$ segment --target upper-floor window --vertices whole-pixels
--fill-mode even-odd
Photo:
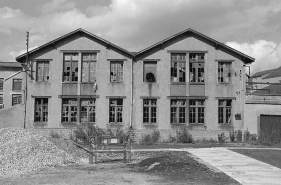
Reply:
[[[22,85],[22,79],[13,79],[13,83],[12,90],[15,91],[21,91]]]
[[[219,100],[218,103],[218,112],[219,124],[231,124],[231,120],[232,106],[232,100]]]
[[[143,100],[143,123],[151,124],[155,124],[157,121],[157,99],[152,99],[150,100]]]
[[[203,83],[204,81],[204,70],[205,54],[203,53],[190,53],[189,58],[190,61],[189,66],[190,82],[196,82]]]
[[[157,63],[152,61],[146,61],[144,62],[143,77],[143,81],[146,82],[156,82],[156,67]]]
[[[96,53],[86,53],[82,54],[82,82],[95,82],[96,78],[96,65],[97,57]]]
[[[110,81],[113,82],[123,82],[123,61],[121,62],[111,61],[110,64]]]
[[[186,54],[184,53],[174,53],[176,54],[171,54],[171,82],[185,82],[186,68]]]
[[[35,98],[35,116],[34,121],[37,122],[47,122],[48,120],[48,98]]]
[[[63,81],[66,82],[77,82],[78,80],[78,53],[67,53],[65,54],[64,55],[64,61],[63,77]]]
[[[205,116],[205,100],[190,100],[189,103],[189,122],[194,124],[203,124],[205,119],[204,120]]]
[[[3,109],[4,107],[3,96],[4,95],[0,94],[0,109]]]
[[[171,100],[171,112],[170,110],[171,115],[170,117],[172,125],[173,124],[184,124],[186,121],[186,100],[182,100],[174,99],[176,100]]]
[[[12,97],[12,106],[13,106],[17,104],[21,104],[22,102],[22,95],[20,94],[13,94]]]
[[[36,79],[38,81],[49,81],[49,61],[38,61],[37,64],[37,68],[36,72],[37,70]]]
[[[112,123],[122,123],[123,121],[123,99],[110,99],[109,102],[109,122]]]
[[[231,62],[218,62],[218,82],[221,83],[231,83]]]
[[[4,81],[4,79],[2,78],[0,78],[0,91],[3,91]]]

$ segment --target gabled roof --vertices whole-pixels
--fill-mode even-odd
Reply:
[[[263,89],[256,90],[251,94],[254,95],[280,95],[281,97],[281,83],[279,84],[275,83],[277,84],[271,84],[266,87],[262,88]]]
[[[127,54],[132,57],[133,57],[133,54],[130,52],[110,42],[95,35],[81,28],[78,29],[60,37],[47,43],[36,48],[28,52],[29,56],[30,55],[40,50],[56,43],[66,38],[78,33],[82,33],[87,35],[100,41],[106,45],[107,47],[109,46],[114,48],[122,52]],[[16,56],[16,61],[20,62],[24,62],[23,59],[24,61],[26,57],[26,53],[25,53],[21,55],[17,57]]]
[[[4,67],[5,69],[5,67],[14,68],[21,68],[22,66],[20,63],[16,62],[0,62],[0,67]]]
[[[247,55],[228,46],[209,37],[194,30],[190,28],[186,30],[174,35],[155,44],[145,49],[138,52],[136,56],[142,55],[150,50],[160,47],[160,48],[165,44],[171,41],[176,40],[180,37],[184,36],[189,37],[193,37],[208,43],[217,49],[221,50],[230,54],[238,58],[243,61],[247,64],[254,62],[255,59]]]
[[[277,77],[281,77],[281,67],[278,68],[274,69],[273,69],[269,74],[262,78],[263,79],[265,79]]]

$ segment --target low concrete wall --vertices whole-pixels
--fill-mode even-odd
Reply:
[[[10,108],[1,110],[0,111],[0,130],[1,128],[14,127],[23,127],[24,117],[24,106],[20,105],[17,105]]]

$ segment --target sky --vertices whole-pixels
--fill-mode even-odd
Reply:
[[[251,66],[251,74],[263,70],[276,68],[281,66],[281,0],[275,0],[169,0],[0,0],[0,60],[5,61],[15,61],[15,58],[26,51],[26,33],[28,30],[30,34],[29,43],[29,50],[33,49],[79,28],[82,28],[129,51],[137,52],[173,35],[186,29],[191,28],[203,34],[238,50],[254,58],[255,62]]]

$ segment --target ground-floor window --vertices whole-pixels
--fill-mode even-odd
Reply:
[[[153,124],[157,123],[157,99],[149,99],[151,100],[146,99],[144,100],[143,101],[143,123],[149,124]]]
[[[90,123],[88,122],[94,123],[95,121],[95,99],[82,99],[81,102],[81,123]]]
[[[189,123],[194,124],[203,124],[205,119],[205,100],[189,100]]]
[[[17,104],[21,104],[22,102],[22,95],[20,94],[13,94],[12,97],[12,106],[13,106]]]
[[[95,121],[95,105],[96,99],[79,99],[81,100],[74,98],[63,98],[62,101],[62,122],[66,122],[64,123],[71,122],[76,122],[80,121],[82,123],[94,123]],[[78,110],[80,110],[80,114],[78,114]],[[80,117],[77,116],[80,115]]]
[[[174,124],[182,124],[186,122],[186,100],[180,100],[176,99],[178,100],[171,100],[171,114],[170,119],[171,117],[171,123]]]
[[[35,98],[35,117],[34,121],[37,122],[47,122],[48,120],[48,98]]]
[[[218,112],[219,124],[231,124],[231,120],[232,106],[232,100],[218,100]]]
[[[4,109],[3,95],[1,93],[0,96],[0,109]]]
[[[123,121],[123,99],[116,99],[112,98],[114,99],[109,99],[109,122],[112,123],[122,123]]]

